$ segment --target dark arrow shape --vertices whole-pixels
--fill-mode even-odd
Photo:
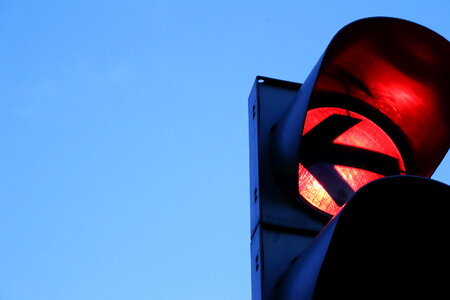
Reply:
[[[302,141],[300,153],[300,161],[303,165],[321,184],[339,206],[345,204],[349,197],[353,192],[352,188],[340,175],[334,168],[333,165],[339,165],[357,168],[377,173],[386,176],[391,175],[400,174],[398,159],[391,156],[365,149],[344,145],[334,144],[332,141],[363,120],[349,116],[333,114],[312,129],[302,137]]]

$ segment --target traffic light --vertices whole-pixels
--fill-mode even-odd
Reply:
[[[360,196],[359,190],[366,186],[378,186],[371,184],[392,176],[411,175],[429,178],[442,160],[450,146],[450,45],[446,39],[425,27],[401,19],[378,17],[359,20],[346,26],[337,33],[303,84],[262,77],[257,77],[249,98],[250,142],[250,167],[252,286],[253,299],[280,299],[282,293],[289,294],[286,282],[294,277],[315,287],[315,278],[306,276],[308,268],[294,266],[308,262],[316,267],[322,258],[317,253],[326,250],[330,239],[323,238],[327,233],[334,236],[332,223],[338,220],[352,198],[368,198],[360,201],[371,205],[374,212],[391,209],[395,198],[387,195],[386,200],[374,200],[368,196]],[[401,226],[406,218],[400,213],[390,226]],[[431,191],[423,201],[432,202],[435,197]],[[383,218],[382,214],[372,213],[373,218]]]

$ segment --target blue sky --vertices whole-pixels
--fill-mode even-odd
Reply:
[[[250,243],[247,98],[256,74],[299,82],[304,80],[334,34],[343,26],[357,19],[372,16],[390,16],[408,19],[433,29],[448,39],[450,35],[450,1],[161,1],[157,0],[97,1],[0,1],[0,300],[159,299],[250,299]],[[448,184],[450,180],[450,159],[448,155],[433,177]]]

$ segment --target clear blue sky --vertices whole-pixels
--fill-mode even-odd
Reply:
[[[0,300],[53,300],[234,299],[250,299],[249,193],[247,98],[256,74],[299,82],[304,80],[334,34],[344,25],[359,18],[374,16],[390,16],[404,18],[424,25],[450,39],[450,1],[241,1],[160,1],[156,0],[98,1],[26,1],[0,0]],[[448,184],[450,180],[449,155],[433,177]]]

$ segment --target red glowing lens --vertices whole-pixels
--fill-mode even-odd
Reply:
[[[345,109],[328,107],[323,107],[309,110],[306,116],[303,132],[302,149],[310,149],[304,151],[299,165],[298,176],[298,186],[300,195],[312,206],[330,215],[336,215],[343,206],[360,187],[372,181],[387,175],[404,174],[405,167],[400,152],[390,137],[377,125],[367,118],[359,114]],[[383,169],[383,164],[391,165],[388,170]]]

